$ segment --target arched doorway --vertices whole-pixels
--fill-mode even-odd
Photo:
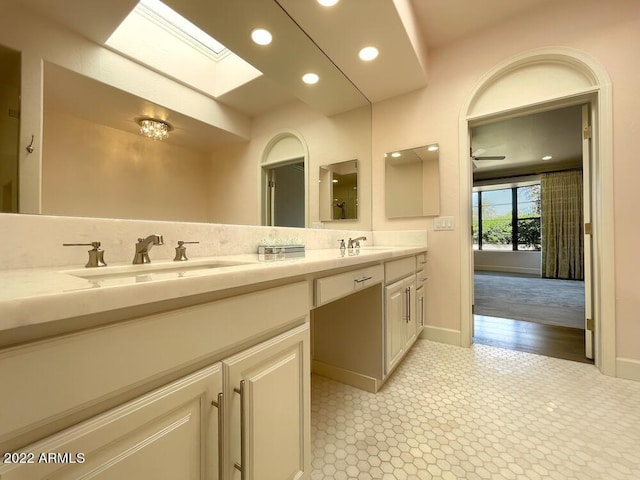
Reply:
[[[592,174],[592,195],[599,200],[593,203],[592,214],[593,270],[592,274],[594,327],[595,363],[603,373],[615,376],[615,321],[613,213],[612,122],[611,82],[608,75],[600,64],[584,53],[573,49],[557,47],[530,51],[507,60],[494,68],[482,77],[470,94],[461,111],[459,123],[460,153],[460,225],[471,225],[471,174],[469,124],[487,119],[507,116],[513,112],[536,112],[567,105],[587,103],[591,106],[594,121],[593,142],[594,168]],[[461,342],[464,347],[471,344],[473,332],[472,304],[473,300],[473,265],[472,240],[469,230],[461,228]]]
[[[270,140],[263,151],[260,167],[261,223],[268,226],[304,227],[308,225],[308,149],[303,137],[298,133],[292,130],[279,133]]]

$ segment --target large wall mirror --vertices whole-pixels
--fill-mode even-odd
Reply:
[[[385,153],[385,196],[386,217],[395,218],[439,215],[440,211],[439,149],[439,145],[434,143],[428,145]]]
[[[321,166],[319,169],[319,187],[320,221],[348,220],[354,220],[358,218],[358,160],[351,160]]]
[[[23,101],[20,116],[20,213],[263,225],[260,186],[260,163],[266,145],[277,132],[296,131],[308,146],[309,162],[305,187],[309,199],[303,227],[322,222],[318,200],[318,171],[323,158],[359,158],[365,165],[358,181],[365,184],[365,204],[344,213],[354,222],[343,227],[371,229],[371,108],[369,103],[275,1],[253,0],[247,2],[172,0],[164,1],[207,31],[221,33],[218,39],[234,53],[224,53],[206,70],[193,71],[197,54],[181,50],[173,72],[161,74],[167,54],[158,55],[153,42],[142,41],[139,31],[161,35],[163,30],[154,23],[137,30],[136,41],[128,41],[120,22],[134,15],[138,0],[122,0],[110,7],[95,10],[82,0],[69,0],[64,7],[38,0],[9,1],[0,21],[0,44],[18,53],[29,52],[22,68]],[[323,81],[311,89],[284,81],[295,59],[271,59],[273,66],[251,56],[249,41],[239,34],[256,18],[272,18],[281,30],[273,35],[289,40],[308,62],[318,62]],[[172,125],[168,140],[156,141],[141,136],[137,120],[143,117],[156,117]],[[146,46],[157,56],[146,61],[133,60],[137,50]],[[84,21],[74,23],[64,15],[70,3]],[[25,140],[35,134],[34,151],[27,153]],[[331,91],[322,98],[311,98],[309,92],[319,93],[327,86]],[[139,19],[149,21],[150,15],[138,14]],[[187,85],[188,79],[196,79],[197,85]],[[223,76],[214,77],[227,67]]]

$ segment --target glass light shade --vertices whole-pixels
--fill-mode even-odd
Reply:
[[[147,137],[156,140],[163,140],[167,138],[172,128],[169,124],[160,120],[154,119],[146,118],[144,119],[140,119],[138,122],[140,126],[140,132]]]

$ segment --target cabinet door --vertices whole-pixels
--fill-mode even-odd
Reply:
[[[404,302],[405,308],[405,350],[408,350],[415,341],[417,337],[418,329],[417,306],[416,283],[415,276],[413,275],[403,281]]]
[[[405,345],[405,331],[406,327],[405,318],[405,312],[406,306],[404,290],[405,286],[403,281],[399,281],[386,287],[385,288],[385,374],[387,374],[392,370],[402,357]]]
[[[125,479],[201,479],[211,480],[218,479],[218,414],[214,405],[222,388],[221,364],[215,364],[116,408],[27,447],[23,451],[35,462],[31,464],[0,464],[0,480],[32,480],[44,478],[54,480],[87,478],[120,480]]]
[[[310,467],[310,379],[309,328],[308,323],[293,330],[241,353],[223,362],[226,396],[228,403],[227,425],[229,442],[227,465],[230,480],[284,480],[306,478]]]

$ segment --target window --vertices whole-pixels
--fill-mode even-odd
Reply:
[[[478,190],[473,192],[472,199],[473,214],[472,218],[473,240],[474,250],[540,250],[541,241],[540,230],[540,184],[534,184],[487,190]]]
[[[216,58],[220,57],[227,50],[224,46],[205,32],[185,18],[180,15],[159,0],[141,0],[136,9],[158,23],[162,27],[172,32],[184,41],[189,43],[194,47],[202,49]]]

